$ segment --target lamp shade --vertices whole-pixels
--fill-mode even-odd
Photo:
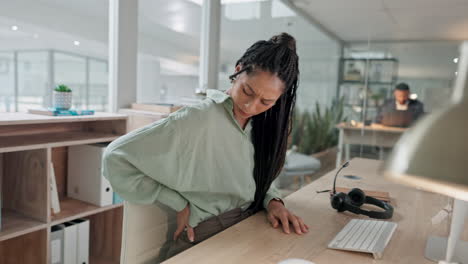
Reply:
[[[394,181],[433,192],[442,194],[462,200],[468,201],[468,102],[467,98],[468,88],[466,81],[468,70],[468,43],[464,43],[461,47],[461,53],[457,79],[455,84],[454,95],[450,104],[445,108],[425,116],[406,132],[402,136],[396,145],[390,157],[384,166],[384,175]],[[439,100],[448,100],[443,97]]]

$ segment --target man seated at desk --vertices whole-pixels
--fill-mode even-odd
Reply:
[[[408,84],[404,83],[400,83],[395,87],[394,94],[394,98],[385,103],[380,110],[378,114],[376,119],[376,123],[381,123],[382,125],[402,127],[406,127],[410,126],[413,122],[423,115],[424,111],[424,106],[420,101],[411,99],[409,98],[410,90]]]

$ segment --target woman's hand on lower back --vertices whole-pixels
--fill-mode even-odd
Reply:
[[[190,209],[189,204],[187,204],[187,206],[181,211],[177,213],[177,228],[174,234],[173,239],[176,240],[182,232],[186,229],[188,238],[191,242],[193,242],[195,238],[195,236],[193,228],[189,225]]]
[[[290,222],[294,230],[298,234],[307,233],[309,228],[303,221],[301,218],[293,214],[287,209],[285,207],[281,202],[275,200],[271,200],[268,205],[267,212],[267,217],[273,228],[277,228],[282,225],[283,231],[288,234],[290,233]]]

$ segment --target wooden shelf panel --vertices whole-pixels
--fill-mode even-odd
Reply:
[[[61,211],[58,214],[52,215],[52,221],[51,225],[55,225],[70,221],[75,219],[84,217],[102,212],[123,206],[123,204],[109,205],[110,206],[101,207],[84,202],[74,199],[70,198],[66,198],[59,202]]]
[[[40,230],[0,242],[0,263],[5,264],[11,263],[18,264],[28,264],[32,263],[37,264],[47,264],[48,248],[48,229],[42,229]]]
[[[94,256],[90,256],[89,263],[92,264],[117,264],[120,262],[118,261],[109,260],[107,259]]]
[[[31,218],[25,217],[10,210],[2,209],[2,215],[1,213],[2,220],[2,224],[0,232],[0,241],[6,240],[12,238],[47,228],[47,223],[40,222]]]
[[[97,112],[93,115],[77,116],[53,116],[39,115],[26,113],[16,112],[10,113],[0,113],[0,125],[16,125],[33,124],[56,123],[65,123],[89,121],[96,121],[119,120],[126,120],[127,116],[123,114],[106,113],[102,112]]]
[[[69,132],[53,133],[48,133],[13,136],[0,136],[0,152],[8,152],[53,147],[69,146],[73,145],[88,144],[104,142],[109,142],[119,137],[119,135],[108,133],[96,132],[74,131],[67,131]]]

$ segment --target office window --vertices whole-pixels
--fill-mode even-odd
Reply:
[[[201,22],[201,1],[165,1],[139,0],[138,69],[137,102],[155,102],[178,103],[194,98],[198,83]]]
[[[0,52],[0,108],[0,112],[7,112],[14,111],[15,107],[15,73],[14,52]]]
[[[51,101],[51,89],[53,85],[49,81],[49,70],[48,66],[49,62],[49,53],[45,51],[40,51],[38,52],[18,52],[18,98],[17,96],[18,111],[23,112],[27,112],[28,109],[33,108],[47,107]]]
[[[54,87],[60,84],[64,84],[71,88],[73,97],[72,102],[72,107],[78,109],[86,109],[88,104],[87,77],[87,71],[86,58],[80,56],[58,52],[55,52],[53,56],[54,60],[54,66],[53,64],[54,74]]]
[[[107,45],[108,1],[46,1],[20,0],[18,1],[0,1],[0,10],[7,12],[0,20],[0,85],[0,111],[25,111],[32,107],[50,107],[52,102],[52,90],[57,83],[69,83],[73,91],[73,107],[80,108],[85,108],[89,100],[86,88],[92,80],[93,76],[101,74],[87,71],[87,59],[93,59],[107,61]],[[17,78],[15,84],[14,69],[17,68]],[[99,105],[106,105],[101,96]],[[36,15],[30,14],[32,9]],[[17,54],[16,61],[13,54]]]
[[[107,111],[108,99],[108,65],[106,61],[93,59],[88,59],[88,72],[89,76],[88,89],[88,96],[87,100],[89,109],[93,109],[96,111]]]
[[[278,1],[245,2],[244,5],[259,6],[262,15],[260,19],[238,20],[223,19],[221,30],[221,48],[220,61],[221,67],[219,89],[227,89],[231,86],[227,77],[234,72],[235,63],[250,45],[259,40],[269,38],[276,34],[283,32],[289,33],[296,38],[297,52],[299,56],[300,82],[298,91],[297,104],[299,109],[312,111],[315,107],[315,103],[319,103],[321,107],[329,106],[336,95],[340,48],[339,43],[325,35],[315,26]],[[229,4],[222,7],[227,10]]]
[[[261,6],[261,2],[249,2],[245,3],[236,3],[228,4],[224,5],[224,15],[227,19],[234,20],[247,20],[258,19],[260,18]]]
[[[292,17],[296,16],[295,12],[292,10],[287,6],[280,0],[273,0],[272,3],[271,11],[272,15],[273,18],[282,17]]]

